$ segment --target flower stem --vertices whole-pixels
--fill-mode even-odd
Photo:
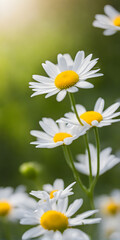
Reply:
[[[94,191],[95,186],[99,177],[100,169],[100,146],[99,135],[97,127],[94,127],[94,129],[96,140],[97,154],[97,173],[95,178],[91,186],[91,190]]]
[[[81,126],[82,125],[83,125],[77,112],[76,105],[75,106],[75,101],[74,97],[72,93],[69,93],[70,103],[71,103],[71,107],[73,107],[74,112]]]
[[[88,141],[88,135],[87,132],[84,136],[87,150],[88,154],[89,166],[89,185],[91,185],[92,181],[92,170],[91,159],[91,155]]]
[[[75,176],[76,181],[79,185],[82,190],[87,194],[88,194],[87,188],[84,186],[81,180],[75,167],[74,164],[73,158],[70,150],[68,146],[64,145],[63,144],[63,149],[65,157],[67,162],[71,168],[73,172],[74,178]]]

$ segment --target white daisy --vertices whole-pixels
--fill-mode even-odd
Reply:
[[[76,229],[68,229],[64,231],[63,234],[61,232],[57,231],[54,233],[54,236],[53,235],[53,233],[49,233],[44,236],[44,237],[38,239],[41,240],[52,240],[50,239],[55,240],[88,240],[90,239],[87,234],[86,234],[80,230]]]
[[[71,144],[73,140],[77,139],[80,136],[86,133],[86,128],[83,126],[81,126],[79,130],[75,127],[68,127],[65,123],[61,123],[57,125],[55,121],[53,119],[49,118],[43,118],[39,123],[41,127],[45,132],[39,131],[31,131],[31,135],[37,137],[37,141],[31,143],[31,144],[35,144],[37,148],[54,148],[64,144],[67,145]]]
[[[93,26],[96,27],[101,28],[106,30],[102,33],[105,35],[112,35],[116,33],[118,31],[120,31],[120,12],[119,12],[111,6],[110,5],[106,5],[104,8],[104,11],[106,15],[97,14],[95,17],[97,19],[93,22]]]
[[[64,189],[63,186],[64,183],[62,179],[56,179],[56,181],[55,181],[53,186],[49,184],[44,185],[44,188],[47,189],[47,191],[31,191],[31,193],[30,194],[44,201],[46,200],[53,199],[55,196],[55,199],[64,198],[69,196],[73,194],[72,190],[72,186],[76,183],[74,182],[68,186],[68,187]],[[49,193],[48,193],[48,189],[52,191],[49,191]],[[63,184],[61,184],[62,182]]]
[[[50,231],[51,235],[51,239],[53,239],[56,232],[57,231],[63,233],[67,228],[68,230],[73,227],[88,224],[92,224],[99,223],[101,219],[99,218],[95,218],[85,219],[88,217],[96,213],[98,211],[96,210],[91,210],[78,215],[76,217],[72,218],[70,217],[75,214],[82,205],[83,201],[84,200],[80,199],[75,200],[68,208],[68,198],[63,198],[65,199],[59,199],[58,201],[54,202],[51,201],[45,202],[41,205],[38,205],[36,211],[31,212],[31,211],[21,220],[21,224],[26,225],[38,225],[24,233],[22,239],[27,239],[42,236],[48,234]]]
[[[120,112],[115,113],[115,111],[119,108],[120,104],[120,103],[115,103],[109,107],[104,111],[103,112],[104,106],[104,99],[100,98],[96,101],[96,103],[94,109],[94,111],[86,111],[85,107],[81,105],[76,105],[76,108],[81,121],[84,124],[82,125],[87,125],[86,127],[90,126],[88,127],[90,128],[94,126],[99,127],[107,126],[110,125],[115,122],[119,122],[120,120],[120,119],[112,119],[119,116],[120,116]],[[59,122],[65,121],[63,122],[69,123],[75,125],[79,125],[80,127],[80,124],[77,118],[76,117],[75,113],[70,112],[65,114],[65,118],[62,118],[56,121]]]
[[[26,212],[24,211],[30,208],[34,209],[36,206],[36,201],[28,196],[26,192],[25,194],[25,188],[20,186],[21,187],[16,188],[15,193],[12,187],[7,187],[5,188],[1,187],[0,190],[0,217],[1,219],[5,218],[10,221],[15,221],[23,217],[23,213]]]
[[[103,195],[97,198],[96,199],[96,205],[100,210],[101,215],[105,216],[103,217],[107,216],[111,216],[115,217],[115,215],[116,215],[120,216],[120,190],[116,190],[112,191],[110,195]]]
[[[101,234],[105,236],[108,239],[114,239],[112,238],[116,236],[120,236],[120,190],[113,190],[110,195],[104,195],[97,197],[95,202],[96,206],[100,209],[100,213],[102,217],[102,220],[100,226],[100,230]],[[116,239],[118,238],[113,238]],[[102,235],[101,237],[103,237]]]
[[[120,163],[120,159],[115,156],[116,155],[111,154],[112,150],[112,148],[108,147],[100,152],[100,175],[101,175],[112,168],[117,164]],[[75,165],[78,171],[83,173],[84,174],[89,175],[89,163],[88,154],[87,149],[85,154],[79,154],[77,157],[78,163],[75,163]],[[92,175],[95,176],[96,176],[97,172],[97,148],[94,147],[94,145],[90,144],[89,145],[91,157]]]
[[[33,96],[44,94],[48,94],[45,96],[47,98],[53,95],[57,94],[56,98],[58,102],[63,100],[68,92],[73,93],[78,91],[78,88],[91,88],[95,87],[90,83],[85,81],[87,79],[104,75],[100,73],[96,73],[101,69],[91,70],[96,64],[98,59],[91,60],[92,56],[92,54],[88,55],[85,59],[85,56],[84,51],[78,51],[73,62],[72,57],[68,54],[58,54],[57,58],[58,60],[58,64],[56,65],[49,61],[46,61],[44,65],[44,62],[42,65],[49,77],[46,77],[38,75],[33,75],[33,79],[37,81],[37,83],[35,82],[30,82],[30,87],[35,93],[31,94]]]

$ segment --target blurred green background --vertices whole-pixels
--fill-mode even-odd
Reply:
[[[49,150],[45,149],[37,149],[29,143],[34,140],[30,134],[30,130],[40,130],[39,121],[43,117],[50,117],[56,120],[62,116],[66,112],[70,111],[70,106],[68,96],[60,104],[55,100],[55,96],[45,99],[43,95],[31,98],[32,90],[28,88],[29,83],[32,79],[32,74],[46,75],[41,65],[46,59],[56,63],[56,57],[58,53],[69,53],[73,58],[78,50],[84,50],[87,55],[93,52],[93,58],[99,57],[99,61],[96,67],[100,67],[105,76],[91,80],[95,85],[94,89],[88,90],[81,89],[75,96],[76,102],[85,105],[87,109],[92,110],[96,99],[101,96],[106,100],[106,107],[113,103],[120,98],[120,34],[119,32],[113,36],[107,37],[103,36],[101,29],[93,28],[92,23],[96,13],[103,13],[103,9],[104,5],[109,4],[113,5],[116,9],[120,10],[120,0],[102,0],[98,1],[92,0],[24,0],[19,1],[11,0],[0,0],[0,159],[0,186],[6,186],[11,185],[15,187],[20,184],[27,184],[29,191],[33,185],[21,176],[18,170],[21,163],[28,161],[37,161],[41,163],[42,169],[39,182],[40,186],[44,183],[52,182],[57,178],[63,178],[66,184],[73,182],[73,176],[66,163],[62,152],[61,147]],[[101,147],[111,146],[115,154],[120,148],[120,123],[104,128],[100,129]],[[117,166],[100,178],[96,192],[98,194],[109,192],[114,188],[120,188],[120,166]],[[71,147],[74,155],[84,151],[84,140],[81,138],[73,143]],[[76,193],[74,197],[85,196],[78,191],[76,185],[75,189]],[[88,203],[85,199],[85,208],[88,209]],[[91,141],[94,142],[94,136],[90,135]],[[83,180],[87,181],[86,177],[83,176]]]

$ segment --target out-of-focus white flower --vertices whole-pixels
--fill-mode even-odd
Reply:
[[[51,239],[53,239],[57,231],[59,235],[64,233],[65,230],[68,230],[68,234],[70,234],[69,229],[71,232],[71,228],[73,227],[82,225],[99,223],[102,220],[99,218],[95,218],[85,219],[88,217],[92,215],[98,211],[96,210],[91,210],[78,215],[76,217],[72,218],[70,217],[75,214],[82,205],[83,201],[84,200],[80,199],[75,200],[68,208],[68,198],[63,198],[65,199],[58,199],[58,201],[47,201],[41,204],[38,204],[38,206],[35,211],[31,211],[27,213],[25,217],[21,220],[21,224],[26,225],[38,225],[24,233],[22,239],[28,239],[45,235],[46,236],[49,232],[51,235]],[[84,240],[84,235],[81,235],[83,238]]]
[[[31,135],[37,137],[37,141],[31,143],[31,144],[35,144],[37,148],[54,148],[64,144],[67,145],[71,144],[73,140],[77,139],[80,136],[85,134],[86,132],[86,128],[85,126],[81,126],[79,129],[73,126],[72,127],[68,127],[65,123],[61,123],[57,125],[55,121],[53,119],[49,118],[43,118],[39,123],[44,132],[40,131],[31,131]]]
[[[99,97],[95,104],[94,110],[92,111],[86,111],[85,107],[81,105],[76,105],[76,108],[81,121],[85,126],[90,128],[94,126],[99,127],[107,126],[110,125],[115,122],[119,122],[120,120],[120,119],[112,119],[119,116],[120,116],[120,112],[115,113],[116,110],[120,107],[120,103],[115,103],[113,104],[104,111],[103,112],[104,106],[104,99],[100,98]],[[65,117],[58,120],[57,121],[57,122],[61,122],[70,123],[70,124],[80,126],[80,124],[75,114],[76,113],[70,112],[65,114]]]
[[[100,209],[100,214],[102,218],[102,220],[100,226],[100,231],[101,237],[105,237],[108,239],[112,240],[114,239],[112,238],[116,236],[117,237],[113,240],[117,240],[120,238],[117,238],[119,235],[120,237],[120,190],[113,190],[110,195],[103,195],[97,198],[95,202],[96,202],[96,207]]]
[[[64,183],[62,179],[56,179],[56,181],[55,181],[53,186],[48,184],[44,185],[44,189],[47,189],[47,191],[31,191],[31,193],[30,194],[44,201],[46,200],[53,199],[55,196],[55,199],[59,200],[57,199],[61,198],[65,198],[73,194],[72,190],[72,186],[76,183],[74,182],[68,186],[68,187],[64,189],[64,185],[63,185]],[[51,188],[51,191],[48,191],[48,189],[50,190]]]
[[[112,148],[108,147],[100,152],[100,175],[101,175],[112,168],[117,164],[120,163],[120,158],[117,158],[115,155],[111,154],[112,150]],[[78,163],[75,163],[75,165],[78,171],[84,174],[89,175],[89,162],[87,149],[85,154],[79,154],[77,157]],[[91,157],[92,175],[95,176],[96,176],[97,172],[97,148],[94,147],[94,145],[90,144],[89,145]]]
[[[32,198],[30,198],[26,192],[24,187],[20,186],[21,187],[17,187],[15,191],[14,191],[12,187],[7,187],[5,188],[1,187],[0,190],[0,217],[1,221],[4,217],[5,218],[10,221],[15,221],[23,217],[23,213],[29,209],[30,208],[34,209],[36,206],[36,201]]]
[[[47,94],[45,97],[47,98],[53,95],[57,94],[56,98],[58,102],[63,100],[68,92],[72,93],[77,92],[79,88],[91,88],[95,87],[90,83],[85,81],[88,79],[104,75],[100,73],[96,73],[101,69],[91,70],[96,64],[98,59],[91,60],[92,56],[92,54],[88,55],[85,59],[85,56],[84,51],[78,51],[73,62],[72,57],[68,54],[58,54],[57,58],[58,60],[58,64],[56,65],[49,61],[46,61],[44,65],[44,62],[42,65],[49,77],[46,77],[37,75],[33,75],[33,79],[37,81],[37,83],[33,82],[30,82],[30,87],[35,92],[31,95],[34,96],[43,94]]]
[[[112,35],[116,33],[118,31],[120,31],[120,12],[119,12],[111,6],[110,5],[106,5],[104,8],[104,11],[106,15],[99,14],[95,15],[96,20],[93,22],[93,26],[96,27],[101,28],[106,30],[102,33],[105,35]]]

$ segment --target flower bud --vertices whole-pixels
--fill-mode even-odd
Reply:
[[[27,178],[32,179],[34,180],[39,174],[40,173],[42,169],[41,165],[36,162],[26,162],[22,164],[21,164],[19,168],[19,172],[24,176]]]

